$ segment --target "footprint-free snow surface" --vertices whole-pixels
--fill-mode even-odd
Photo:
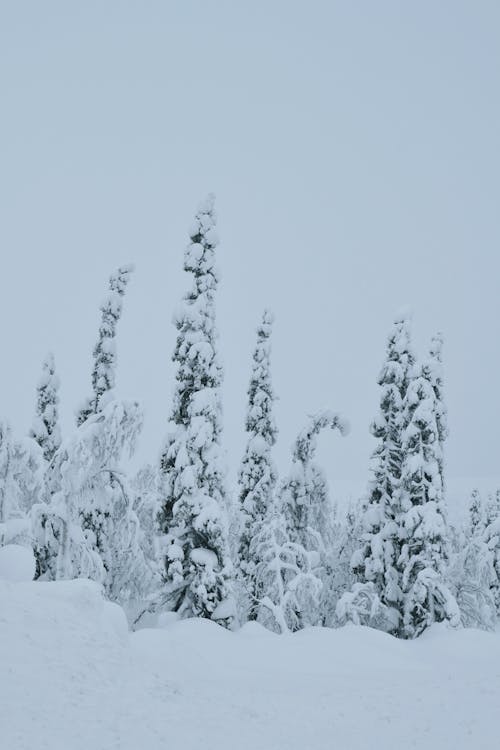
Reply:
[[[51,583],[0,582],[0,747],[4,750],[160,750],[171,748],[186,750],[355,750],[424,748],[428,750],[499,749],[498,712],[500,705],[500,635],[469,630],[452,631],[438,625],[415,642],[403,642],[367,628],[312,629],[288,636],[277,636],[251,624],[234,634],[204,620],[191,620],[129,634],[121,608],[104,602],[96,585],[86,581]]]

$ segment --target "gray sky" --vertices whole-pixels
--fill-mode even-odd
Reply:
[[[136,262],[119,334],[119,393],[142,401],[147,414],[139,458],[155,460],[164,435],[174,377],[170,362],[175,336],[170,317],[188,283],[181,269],[188,228],[199,199],[212,190],[217,196],[221,283],[218,313],[225,370],[225,440],[234,467],[245,444],[242,428],[254,330],[264,305],[276,312],[273,355],[280,440],[276,458],[286,468],[290,444],[308,413],[325,406],[344,412],[352,422],[351,437],[324,436],[319,454],[332,478],[365,480],[372,441],[367,428],[378,407],[377,378],[393,313],[403,304],[413,308],[415,345],[422,355],[434,330],[443,330],[450,433],[448,452],[449,475],[499,475],[499,260],[500,4],[496,1],[330,2],[52,2],[0,2],[0,229],[1,411],[20,432],[30,426],[41,359],[52,348],[61,378],[63,425],[69,428],[76,405],[89,392],[91,359],[107,277],[119,263]]]

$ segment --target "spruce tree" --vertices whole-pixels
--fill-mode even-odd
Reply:
[[[215,297],[218,281],[215,263],[215,253],[217,242],[213,195],[199,207],[190,234],[190,243],[185,251],[184,270],[193,275],[193,288],[184,296],[183,304],[175,319],[177,338],[173,359],[177,367],[173,409],[171,415],[171,428],[161,460],[161,507],[159,520],[166,546],[164,581],[165,604],[184,617],[197,616],[211,619],[230,627],[234,616],[234,599],[232,591],[232,568],[228,548],[225,491],[221,452],[221,397],[222,370],[217,351],[217,333],[215,319]]]
[[[399,521],[399,533],[402,543],[399,565],[401,567],[404,608],[401,635],[412,639],[432,623],[447,620],[457,625],[460,620],[457,604],[445,582],[446,569],[449,557],[448,535],[444,504],[444,491],[441,471],[443,459],[440,426],[441,406],[436,394],[435,381],[432,370],[424,364],[417,375],[409,384],[404,402],[406,426],[403,435],[403,462],[401,482],[401,513]]]
[[[255,603],[257,598],[255,573],[257,562],[251,552],[252,541],[260,530],[260,526],[272,504],[277,475],[271,452],[276,441],[277,431],[273,414],[273,407],[275,399],[271,381],[270,364],[270,339],[273,319],[270,311],[265,311],[257,332],[257,343],[253,354],[252,371],[248,392],[248,407],[246,421],[246,429],[248,439],[245,453],[239,473],[239,495],[241,518],[241,528],[237,553],[238,565],[238,581],[243,590],[243,619],[256,620],[257,612]]]
[[[59,398],[58,394],[59,386],[59,380],[55,371],[55,363],[53,354],[49,353],[43,362],[42,374],[37,386],[37,392],[36,415],[29,436],[35,440],[42,450],[45,461],[50,464],[61,443],[61,437],[58,416],[58,410]]]
[[[380,413],[371,426],[371,433],[379,441],[371,459],[369,493],[364,514],[362,545],[353,555],[352,565],[359,584],[369,584],[369,594],[378,597],[381,607],[389,609],[387,621],[392,632],[396,632],[403,612],[403,599],[401,587],[401,573],[399,568],[400,542],[398,525],[401,508],[401,477],[404,457],[403,442],[403,431],[405,426],[404,401],[413,371],[415,360],[411,344],[409,314],[403,313],[396,317],[388,339],[386,358],[377,383],[381,386]]]
[[[112,274],[109,280],[109,293],[101,306],[101,321],[98,335],[98,339],[93,351],[94,364],[92,374],[92,396],[86,400],[77,413],[77,426],[82,425],[90,415],[99,413],[105,404],[105,395],[114,389],[116,378],[116,335],[117,325],[122,313],[123,298],[130,276],[134,269],[133,265],[124,265]]]

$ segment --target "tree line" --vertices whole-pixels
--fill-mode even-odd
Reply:
[[[196,214],[184,256],[184,268],[192,282],[175,317],[176,341],[173,354],[176,382],[161,459],[130,476],[125,465],[135,448],[143,422],[139,404],[116,398],[116,332],[133,266],[122,266],[110,278],[93,357],[91,393],[78,410],[73,432],[62,440],[59,422],[59,382],[52,353],[46,357],[37,389],[35,416],[29,435],[16,439],[5,422],[0,422],[0,545],[17,543],[34,549],[37,580],[48,581],[86,577],[101,583],[106,597],[124,606],[133,625],[147,621],[148,613],[175,612],[180,617],[205,617],[231,629],[252,620],[281,633],[316,625],[334,627],[350,622],[375,627],[402,638],[414,638],[435,622],[492,629],[500,613],[500,492],[486,499],[473,492],[468,515],[459,528],[450,524],[446,513],[444,449],[447,433],[442,367],[442,336],[435,336],[424,360],[418,361],[412,348],[409,313],[398,314],[391,328],[379,379],[380,405],[370,430],[377,442],[370,462],[368,492],[342,515],[330,497],[325,474],[315,457],[318,435],[327,428],[347,436],[350,426],[341,414],[326,410],[310,416],[294,443],[289,473],[280,479],[272,456],[277,437],[271,367],[272,312],[265,310],[257,329],[251,367],[245,427],[247,438],[235,492],[228,489],[222,451],[222,368],[219,357],[216,318],[217,271],[216,262],[217,235],[213,195],[208,197]]]

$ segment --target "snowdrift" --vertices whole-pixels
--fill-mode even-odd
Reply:
[[[56,583],[19,583],[0,581],[0,709],[1,747],[7,750],[125,750],[178,748],[185,750],[256,750],[353,750],[419,748],[427,750],[498,749],[496,717],[500,700],[500,635],[471,630],[453,631],[437,625],[415,642],[403,642],[371,629],[349,626],[339,630],[309,629],[290,636],[277,636],[252,623],[233,634],[206,620],[171,622],[166,628],[128,633],[122,609],[103,600],[98,585],[82,580]]]

